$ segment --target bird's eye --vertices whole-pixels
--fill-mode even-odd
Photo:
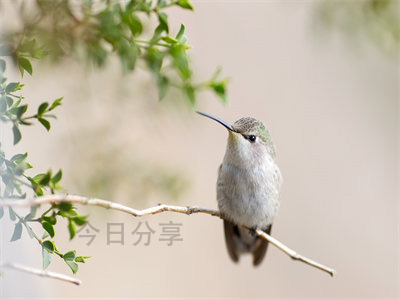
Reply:
[[[249,138],[250,142],[255,142],[256,140],[256,136],[255,135],[251,135],[247,138]]]

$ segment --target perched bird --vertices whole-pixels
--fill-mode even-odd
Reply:
[[[270,234],[272,225],[279,206],[279,194],[282,181],[281,173],[275,162],[275,150],[268,131],[262,122],[250,117],[241,118],[232,125],[214,116],[200,112],[196,112],[218,122],[228,129],[229,135],[225,155],[218,171],[217,190],[217,200],[219,209],[223,217],[229,220],[224,222],[225,239],[229,255],[234,262],[238,261],[241,254],[246,253],[251,253],[253,257],[253,265],[257,266],[261,263],[266,253],[268,245],[267,241],[257,236],[252,232],[239,225],[244,225],[253,229],[261,229]]]

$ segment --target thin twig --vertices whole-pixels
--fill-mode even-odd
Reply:
[[[16,270],[32,274],[38,275],[38,276],[51,278],[67,282],[72,283],[76,285],[80,285],[82,283],[81,280],[59,273],[58,273],[51,271],[46,271],[30,267],[15,263],[6,262],[4,263],[0,263],[0,268],[7,268]]]
[[[0,200],[0,206],[9,207],[27,207],[65,202],[75,203],[83,205],[91,205],[119,211],[132,215],[136,217],[161,213],[167,211],[186,214],[202,213],[225,219],[218,210],[206,208],[198,206],[179,206],[162,204],[141,210],[132,208],[124,205],[101,199],[84,197],[77,195],[47,195],[30,199],[17,200],[9,199]],[[332,276],[335,276],[335,270],[333,269],[318,263],[299,254],[268,234],[258,228],[255,233],[269,242],[285,253],[291,258],[302,262],[326,272]],[[250,228],[242,225],[241,226],[250,230]]]

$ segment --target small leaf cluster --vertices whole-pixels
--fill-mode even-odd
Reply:
[[[53,101],[51,105],[47,102],[42,103],[38,108],[36,114],[28,116],[26,115],[28,108],[28,104],[23,103],[24,97],[15,93],[22,89],[23,85],[19,82],[7,82],[7,78],[3,76],[6,68],[5,59],[0,59],[0,118],[1,122],[11,122],[13,135],[14,145],[18,143],[21,139],[21,135],[20,126],[25,125],[32,125],[31,121],[35,119],[38,121],[49,131],[51,127],[50,118],[57,118],[51,112],[62,103],[62,98],[59,98]]]
[[[139,60],[147,66],[148,71],[152,73],[158,88],[159,99],[163,99],[171,88],[175,88],[181,91],[190,104],[195,105],[198,91],[205,89],[212,90],[223,102],[227,101],[227,80],[214,77],[204,82],[195,82],[187,51],[191,48],[187,43],[188,39],[185,33],[185,26],[182,24],[178,32],[172,33],[170,26],[167,11],[169,7],[177,7],[188,10],[194,10],[193,4],[188,0],[137,0],[119,1],[114,3],[106,0],[94,1],[89,0],[85,1],[57,0],[50,1],[38,0],[28,15],[24,10],[24,6],[20,5],[19,16],[22,26],[21,31],[6,30],[3,38],[4,44],[0,49],[5,49],[17,62],[22,74],[25,71],[32,74],[31,58],[37,59],[49,54],[51,59],[56,61],[64,56],[74,56],[82,58],[94,65],[100,67],[104,66],[112,54],[119,57],[123,70],[129,72],[135,70]],[[156,20],[155,28],[148,28],[151,19]],[[152,35],[148,36],[149,29]]]
[[[89,256],[77,256],[75,250],[71,250],[63,254],[59,252],[54,243],[54,242],[50,241],[46,240],[48,241],[43,242],[42,247],[43,265],[43,269],[47,268],[51,261],[51,257],[50,255],[54,253],[64,260],[64,261],[70,268],[74,275],[77,271],[78,271],[79,267],[77,263],[85,263],[87,258],[89,258]]]
[[[89,256],[76,256],[76,250],[71,250],[63,253],[58,250],[53,239],[55,236],[55,227],[58,217],[62,217],[68,220],[68,227],[71,239],[76,235],[76,226],[83,226],[87,221],[87,216],[79,215],[74,207],[69,203],[61,203],[53,205],[39,217],[35,218],[37,207],[32,207],[30,212],[24,217],[19,216],[12,208],[9,208],[9,213],[11,221],[17,221],[14,226],[14,230],[10,241],[13,242],[19,240],[22,236],[23,228],[25,228],[30,238],[35,238],[40,244],[42,249],[43,269],[46,269],[49,265],[51,261],[51,254],[55,254],[64,260],[64,261],[74,274],[78,271],[78,267],[77,263],[85,263],[85,259],[89,258]],[[40,239],[29,224],[34,222],[40,223],[45,232]],[[0,219],[4,214],[4,210],[0,209]]]
[[[40,222],[45,232],[43,239],[50,237],[51,239],[41,240],[43,263],[43,269],[47,268],[51,261],[51,254],[55,254],[62,258],[70,268],[74,274],[78,271],[78,267],[77,263],[85,263],[85,259],[89,258],[89,256],[76,256],[76,250],[71,250],[63,254],[56,247],[54,240],[50,240],[55,236],[55,226],[57,222],[57,218],[60,216],[68,220],[68,228],[71,240],[76,236],[76,230],[77,226],[84,226],[87,222],[87,216],[83,216],[78,214],[75,207],[73,207],[71,203],[63,203],[52,205],[50,209],[43,214],[37,221]]]
[[[43,268],[47,268],[51,260],[51,254],[55,254],[62,258],[72,271],[76,273],[78,269],[77,263],[84,263],[87,256],[76,256],[76,250],[71,250],[63,254],[58,250],[53,239],[56,233],[55,226],[59,217],[67,220],[70,239],[74,238],[77,228],[87,223],[86,216],[79,215],[75,208],[69,203],[61,203],[53,205],[39,217],[35,218],[37,208],[33,206],[27,215],[21,216],[11,208],[8,209],[10,221],[15,221],[14,230],[10,242],[20,240],[24,227],[30,237],[36,239],[42,248]],[[11,199],[25,198],[28,192],[33,193],[37,196],[43,195],[45,191],[52,193],[63,188],[60,184],[62,173],[61,169],[53,175],[51,170],[31,176],[25,172],[34,167],[28,161],[28,153],[18,153],[8,158],[0,143],[0,197]],[[32,125],[32,121],[36,120],[49,131],[51,127],[49,119],[57,117],[51,113],[55,108],[61,105],[62,98],[58,98],[51,103],[45,102],[38,107],[35,114],[27,116],[28,104],[24,104],[24,97],[15,93],[22,90],[23,84],[16,82],[8,83],[4,73],[6,66],[6,61],[0,58],[0,77],[1,81],[0,90],[0,122],[5,123],[11,123],[14,146],[22,139],[21,126]],[[32,66],[23,59],[18,59],[20,69],[32,74]],[[41,239],[29,224],[39,223],[44,232]],[[0,218],[4,217],[4,209],[0,205]],[[21,76],[25,72],[21,71]]]
[[[32,62],[31,64],[31,59],[40,59],[48,55],[43,46],[41,46],[37,43],[35,39],[25,39],[20,41],[15,52],[13,57],[18,66],[18,67],[22,77],[25,71],[32,75],[33,71]]]
[[[166,11],[170,7],[178,7],[189,10],[194,10],[190,0],[129,0],[125,1],[93,0],[78,1],[66,0],[38,0],[28,7],[22,2],[15,3],[19,27],[12,27],[5,23],[0,40],[0,57],[11,57],[23,76],[27,73],[32,76],[34,70],[32,62],[46,57],[54,62],[66,56],[82,58],[97,67],[103,67],[112,55],[120,59],[124,72],[135,71],[140,61],[153,76],[158,88],[159,100],[163,99],[172,87],[182,91],[189,103],[195,105],[198,91],[206,89],[211,90],[223,101],[227,102],[227,79],[221,78],[219,70],[210,79],[203,82],[195,82],[193,72],[187,52],[190,48],[183,23],[177,32],[172,32]],[[58,218],[66,219],[70,238],[74,238],[78,228],[86,223],[86,216],[79,215],[75,207],[68,203],[59,203],[52,206],[35,219],[37,207],[33,207],[27,215],[21,216],[11,208],[8,209],[10,219],[15,222],[11,241],[20,240],[24,228],[30,237],[36,239],[42,248],[43,268],[48,268],[53,254],[64,260],[74,274],[78,271],[78,263],[84,263],[88,256],[77,256],[75,249],[65,252],[58,251],[54,240]],[[11,124],[14,145],[18,144],[22,137],[21,128],[39,122],[48,132],[51,128],[51,119],[55,119],[54,111],[62,102],[62,97],[50,102],[43,102],[32,115],[28,113],[28,105],[21,93],[24,84],[17,82],[8,82],[4,74],[6,70],[6,61],[0,58],[0,123]],[[54,174],[50,171],[30,176],[25,172],[34,167],[27,161],[28,153],[19,153],[11,157],[7,156],[0,143],[0,197],[10,199],[26,198],[27,192],[39,196],[46,192],[53,193],[61,189],[62,170]],[[39,224],[44,233],[42,237],[38,236],[29,224]],[[146,34],[150,31],[146,27],[151,19],[156,20],[156,25],[150,29],[151,37]],[[0,205],[0,219],[4,214],[4,210]],[[0,13],[7,14],[6,9]]]
[[[3,185],[0,187],[0,191],[4,197],[9,197],[15,193],[22,197],[25,195],[22,190],[23,181],[22,180],[25,171],[34,167],[26,160],[27,156],[27,153],[23,154],[17,154],[10,158],[11,159],[6,159],[4,151],[0,148],[0,174]],[[1,189],[3,187],[3,192]]]
[[[48,189],[50,190],[52,194],[57,190],[61,190],[63,188],[62,187],[59,183],[62,177],[62,170],[60,169],[53,177],[52,175],[52,171],[50,170],[46,173],[42,173],[38,174],[33,177],[27,176],[26,177],[30,182],[32,186],[32,188],[36,195],[39,196],[44,195],[43,190]]]
[[[363,46],[365,41],[369,42],[384,54],[397,59],[400,48],[400,20],[399,9],[397,0],[366,0],[362,1],[351,1],[345,2],[327,1],[323,1],[316,3],[313,16],[317,24],[316,29],[321,30],[337,31],[342,33],[351,40],[352,44],[355,42]]]

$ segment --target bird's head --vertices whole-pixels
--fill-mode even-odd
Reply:
[[[247,166],[252,167],[261,163],[265,160],[267,156],[271,157],[273,160],[275,157],[275,150],[268,131],[262,122],[250,117],[241,118],[232,125],[218,118],[208,114],[200,112],[197,112],[200,114],[216,121],[228,129],[229,134],[226,154],[225,158],[229,163],[242,168]]]

